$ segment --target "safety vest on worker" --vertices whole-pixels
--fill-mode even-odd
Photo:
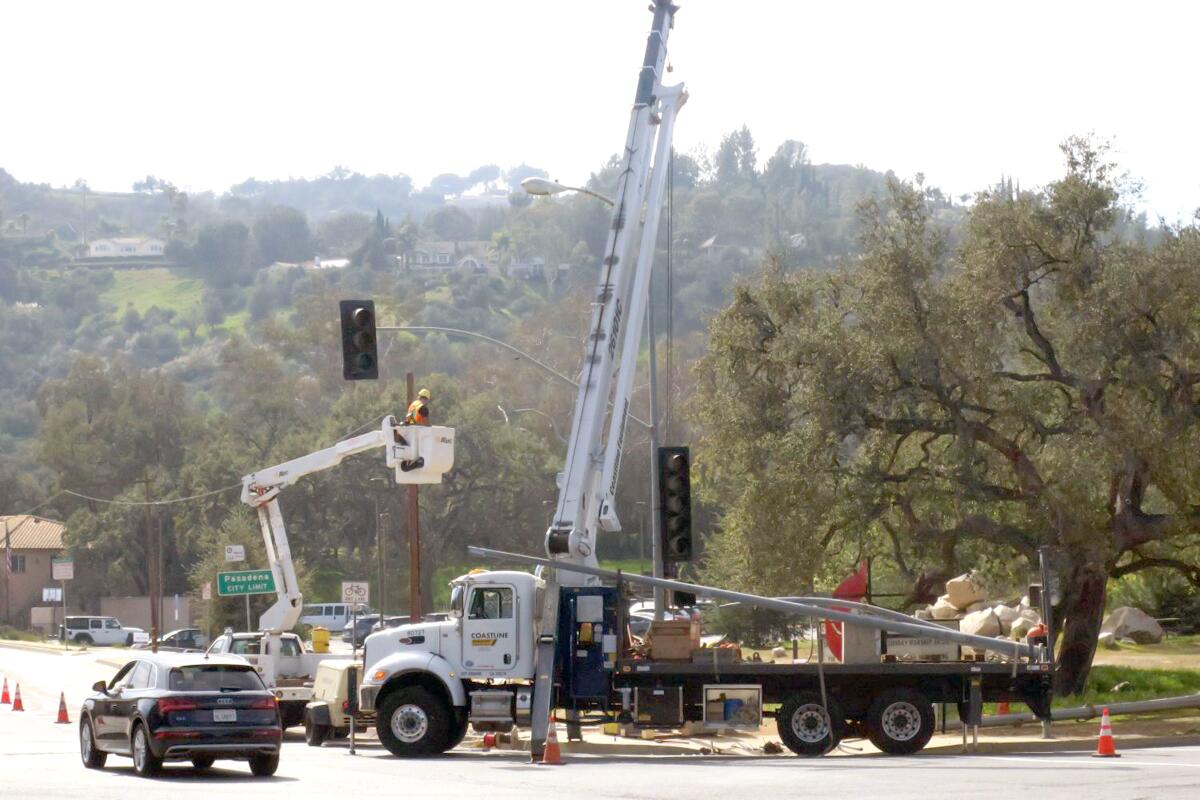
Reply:
[[[430,425],[430,419],[429,408],[424,399],[418,398],[411,403],[407,411],[404,422],[405,425]]]

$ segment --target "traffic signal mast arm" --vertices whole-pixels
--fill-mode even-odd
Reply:
[[[437,426],[400,426],[392,415],[383,418],[380,429],[341,441],[332,446],[250,474],[242,478],[241,501],[256,508],[268,560],[275,581],[277,600],[259,619],[259,630],[274,632],[291,630],[299,620],[303,604],[285,527],[278,501],[280,490],[305,476],[334,467],[350,456],[370,450],[384,448],[386,466],[395,469],[396,483],[438,483],[453,464],[454,429]]]
[[[593,305],[593,311],[577,395],[564,472],[561,477],[555,514],[546,535],[546,552],[552,560],[595,567],[598,532],[621,530],[613,505],[631,393],[650,288],[650,277],[661,209],[668,174],[675,115],[687,98],[682,85],[662,86],[661,79],[667,56],[667,41],[676,8],[665,0],[657,0],[630,122],[614,204],[613,216]],[[558,578],[565,584],[596,582],[591,576],[565,571]],[[606,437],[602,436],[611,395],[612,410]]]

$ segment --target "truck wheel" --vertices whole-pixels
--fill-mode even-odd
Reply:
[[[427,690],[418,686],[408,686],[397,690],[387,695],[379,706],[377,728],[380,741],[394,755],[400,757],[423,756],[443,752],[450,741],[450,727],[452,712],[443,701]]]
[[[320,747],[328,737],[330,732],[329,726],[314,722],[310,716],[306,714],[304,722],[306,744],[311,747]]]
[[[867,723],[869,740],[880,750],[891,755],[904,755],[914,753],[922,749],[931,738],[935,727],[933,706],[926,696],[917,690],[901,688],[884,691],[874,700],[868,712]]]
[[[451,735],[445,749],[447,751],[451,750],[458,746],[464,739],[468,731],[469,723],[465,709],[460,713],[456,711],[451,727]]]
[[[778,732],[784,744],[797,755],[812,757],[820,756],[837,746],[842,737],[844,726],[844,716],[836,699],[832,697],[827,698],[828,707],[823,707],[820,695],[814,692],[803,692],[789,696],[781,706],[776,716]]]

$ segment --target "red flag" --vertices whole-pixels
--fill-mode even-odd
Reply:
[[[867,562],[863,560],[857,571],[842,581],[832,593],[834,598],[857,602],[861,601],[866,597],[868,581]],[[842,633],[842,625],[831,621],[824,621],[824,634],[831,653],[839,662],[843,660]],[[840,611],[846,611],[846,608],[835,608]]]

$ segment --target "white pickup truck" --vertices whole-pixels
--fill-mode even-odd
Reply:
[[[277,638],[261,632],[249,632],[237,633],[227,630],[206,649],[206,655],[229,655],[241,657],[256,668],[268,688],[277,696],[283,728],[303,724],[305,707],[312,698],[314,681],[318,662],[330,658],[346,658],[332,654],[317,654],[309,651],[300,637],[292,633],[278,634]],[[277,641],[278,652],[272,652],[273,643]]]

